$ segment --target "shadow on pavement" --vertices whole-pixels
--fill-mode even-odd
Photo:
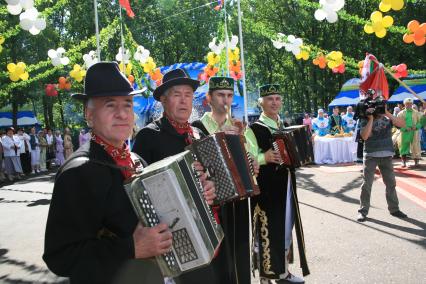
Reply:
[[[40,274],[40,276],[45,275],[52,274],[48,269],[35,265],[29,264],[27,262],[14,259],[10,258],[6,256],[9,251],[8,249],[0,248],[0,265],[11,265],[16,266],[23,269],[31,274]],[[22,279],[14,279],[6,275],[0,276],[0,283],[20,283],[24,284],[29,283],[41,283]],[[43,281],[42,283],[69,283],[68,280],[59,279],[56,281],[52,279],[54,282],[47,281],[49,282]],[[53,278],[56,276],[51,276],[49,277]],[[45,276],[48,277],[50,276]]]
[[[415,219],[410,218],[402,219],[400,220],[406,221],[410,223],[419,227],[420,229],[411,228],[398,225],[379,220],[372,218],[368,217],[367,221],[390,228],[398,230],[423,237],[426,237],[426,229],[425,231],[426,224],[422,222]]]
[[[424,239],[422,240],[414,240],[407,238],[402,237],[383,230],[372,226],[368,225],[368,221],[372,221],[372,223],[376,223],[372,220],[378,221],[377,220],[367,217],[366,222],[361,223],[357,221],[354,219],[348,218],[346,217],[330,211],[299,201],[299,204],[301,204],[318,210],[335,216],[357,224],[374,230],[400,239],[406,240],[410,242],[420,246],[426,249],[426,243]],[[388,222],[379,221],[390,225],[393,225],[400,228],[409,229],[409,228],[387,223]],[[418,236],[425,236],[425,234],[421,234]],[[409,230],[404,232],[409,232],[410,234]],[[418,222],[420,221],[415,220]],[[406,218],[409,219],[411,218]]]
[[[299,185],[298,188],[302,188],[307,189],[325,196],[329,197],[329,196],[337,198],[345,202],[355,204],[359,204],[359,200],[345,195],[344,193],[352,190],[360,188],[362,182],[362,178],[358,177],[350,181],[337,192],[331,192],[322,187],[312,179],[313,174],[309,174],[297,173],[297,181]]]
[[[27,207],[32,207],[40,205],[49,205],[51,200],[49,199],[41,199],[33,201],[29,204],[27,204]]]
[[[22,193],[32,193],[39,194],[52,195],[52,193],[50,192],[35,191],[27,190],[12,189],[8,188],[0,188],[0,190],[5,191],[24,192]]]

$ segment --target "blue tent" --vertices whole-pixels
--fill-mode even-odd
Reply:
[[[151,121],[160,117],[163,111],[161,103],[157,101],[151,96],[147,98],[140,96],[134,96],[134,111],[137,116],[136,123],[138,127],[142,127]],[[205,97],[208,90],[208,84],[204,84],[197,89],[194,94],[193,111],[189,121],[193,121],[199,119],[205,112],[211,110],[206,102]],[[192,79],[197,79],[207,64],[195,62],[193,63],[179,63],[168,66],[161,67],[160,70],[163,74],[169,71],[178,68],[184,68]],[[244,118],[244,104],[243,97],[239,94],[237,86],[235,84],[234,95],[234,100],[232,104],[231,110],[233,117],[240,119]],[[150,80],[151,87],[155,88],[155,81]]]
[[[343,106],[356,105],[359,101],[359,91],[360,79],[358,78],[352,78],[343,84],[341,90],[333,101],[329,104],[329,108],[331,108],[337,106]]]
[[[418,79],[414,78],[415,79],[407,79],[402,81],[407,84],[414,92],[425,100],[426,100],[426,78],[422,78]],[[389,99],[388,102],[393,103],[402,103],[405,98],[411,98],[415,101],[418,101],[419,99],[412,95],[404,86],[400,85]]]
[[[17,114],[17,125],[20,126],[28,126],[38,124],[38,122],[33,112],[31,111],[19,111]],[[13,123],[12,118],[12,113],[10,112],[0,112],[0,127],[7,127],[12,126]]]

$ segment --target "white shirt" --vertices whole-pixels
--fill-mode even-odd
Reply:
[[[53,133],[52,135],[46,134],[46,138],[48,145],[52,145],[53,143]]]
[[[11,157],[20,156],[21,141],[18,136],[14,135],[13,136],[11,139],[8,135],[2,138],[2,143],[5,157]],[[14,145],[18,148],[16,153],[14,147]]]
[[[18,136],[21,141],[22,148],[21,146],[20,150],[20,154],[25,154],[25,144],[23,143],[26,143],[28,148],[27,148],[29,152],[31,151],[30,138],[30,137],[27,133],[23,133],[23,135],[18,135]]]

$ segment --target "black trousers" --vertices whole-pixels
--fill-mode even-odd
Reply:
[[[22,154],[20,154],[20,158],[21,164],[23,171],[23,173],[27,174],[31,173],[32,170],[31,165],[31,157],[30,152],[26,152]]]

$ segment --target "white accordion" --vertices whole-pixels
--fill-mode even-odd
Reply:
[[[212,259],[224,236],[221,226],[216,222],[210,207],[204,199],[202,186],[192,165],[194,161],[192,155],[188,150],[184,152],[164,159],[145,167],[142,172],[134,177],[131,182],[124,186],[137,215],[144,226],[152,227],[160,223],[167,223],[173,236],[172,252],[155,257],[164,277],[175,277],[183,273],[209,264]]]

